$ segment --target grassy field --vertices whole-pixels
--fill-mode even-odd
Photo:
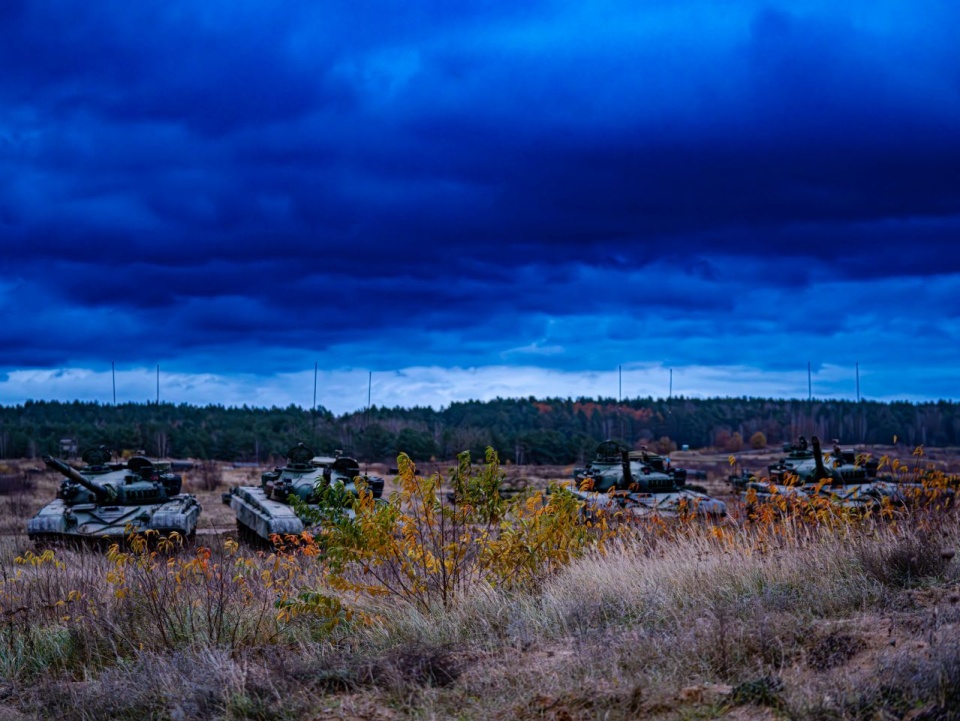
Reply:
[[[423,608],[402,594],[374,593],[331,583],[326,560],[309,544],[278,553],[251,552],[223,536],[202,537],[200,546],[169,555],[161,549],[118,549],[109,553],[63,550],[36,556],[24,538],[7,535],[0,542],[0,720],[30,718],[91,719],[607,719],[960,719],[960,525],[955,512],[916,510],[887,519],[832,516],[815,520],[783,517],[765,522],[611,524],[562,564],[547,564],[520,586],[492,575],[471,577],[452,602]],[[540,475],[507,467],[506,473],[532,479]],[[205,513],[220,491],[210,490]],[[283,601],[307,598],[299,607]]]

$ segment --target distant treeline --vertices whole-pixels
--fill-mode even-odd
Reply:
[[[688,399],[681,397],[669,400],[646,398],[626,400],[620,404],[611,399],[502,399],[453,403],[447,408],[378,408],[337,416],[323,409],[313,413],[300,407],[266,408],[148,404],[103,405],[96,403],[28,402],[20,406],[0,407],[0,458],[36,457],[44,453],[58,454],[70,447],[61,441],[71,438],[80,450],[103,443],[116,450],[143,451],[152,456],[267,462],[279,459],[288,447],[302,440],[320,453],[340,449],[367,462],[389,461],[403,450],[416,460],[449,459],[466,449],[480,459],[486,446],[497,448],[503,461],[521,463],[570,464],[590,458],[598,441],[615,437],[633,448],[644,444],[665,452],[686,444],[692,448],[715,446],[732,452],[751,445],[778,444],[802,434],[841,439],[843,443],[890,444],[895,436],[906,445],[952,446],[960,444],[960,404],[944,401],[926,403],[816,400],[808,401],[737,398]]]

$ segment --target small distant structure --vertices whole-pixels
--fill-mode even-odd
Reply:
[[[76,457],[78,454],[78,444],[76,438],[61,438],[59,441],[59,452],[61,458],[68,457]]]
[[[689,451],[690,449],[689,444],[684,444],[681,446],[681,450],[684,451]]]

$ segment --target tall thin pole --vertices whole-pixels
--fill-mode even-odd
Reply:
[[[156,372],[156,404],[159,405],[160,395],[160,367],[157,363]]]
[[[864,429],[865,425],[864,420],[864,411],[860,404],[861,398],[860,391],[859,368],[859,363],[855,362],[856,382],[857,410],[858,440],[860,443],[864,443]]]
[[[669,383],[668,394],[667,415],[670,421],[668,429],[672,437],[676,437],[675,419],[672,413],[672,385],[673,371],[672,367],[669,371]]]
[[[116,392],[115,369],[115,363],[113,360],[111,363],[112,376],[113,394],[113,405],[116,406]]]
[[[370,408],[371,404],[372,376],[372,371],[368,371],[368,398],[365,413],[364,427],[369,426]]]
[[[812,384],[811,365],[810,361],[808,361],[808,401],[812,401]]]
[[[618,368],[618,405],[617,410],[619,430],[619,435],[622,440],[624,437],[622,401],[622,364]]]
[[[317,386],[318,366],[318,362],[315,361],[313,395],[313,402],[311,414],[312,418],[312,427],[314,438],[315,440],[317,436],[317,420],[316,416],[317,396]]]

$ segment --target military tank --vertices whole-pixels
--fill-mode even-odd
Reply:
[[[815,476],[815,468],[814,453],[805,437],[801,435],[796,443],[785,443],[782,449],[787,455],[769,467],[767,476],[759,476],[744,469],[739,475],[728,475],[728,481],[741,500],[746,504],[748,512],[752,511],[757,504],[771,501],[777,498],[784,498],[791,502],[806,501],[811,496],[802,486]]]
[[[316,456],[312,450],[300,442],[286,452],[286,465],[261,474],[261,485],[236,487],[221,495],[223,503],[230,506],[236,514],[238,533],[241,540],[253,545],[271,543],[274,536],[298,535],[304,531],[314,531],[336,512],[353,513],[345,506],[344,501],[359,494],[356,479],[361,478],[376,500],[381,497],[385,483],[380,477],[361,474],[358,460],[343,455],[337,450],[333,456]],[[305,521],[291,502],[291,496],[306,505],[320,519],[316,522]]]
[[[125,463],[114,463],[110,451],[102,446],[83,452],[84,469],[78,470],[63,461],[47,456],[42,457],[44,464],[64,476],[54,501],[43,507],[27,524],[28,537],[39,544],[76,540],[122,540],[130,534],[154,531],[162,535],[177,533],[188,540],[194,539],[201,507],[194,495],[181,493],[182,477],[171,472],[169,464],[153,461],[141,456],[132,457]]]
[[[824,453],[818,437],[813,436],[809,444],[801,435],[798,442],[784,446],[787,455],[768,468],[769,478],[755,478],[746,473],[730,479],[732,485],[740,491],[741,498],[751,504],[770,500],[778,494],[792,500],[803,500],[820,496],[843,508],[877,511],[885,505],[901,506],[919,500],[929,500],[934,497],[925,493],[922,483],[912,483],[891,477],[879,478],[877,474],[878,462],[860,457],[854,449],[842,449],[836,441],[831,453]]]
[[[645,450],[630,452],[615,441],[608,440],[599,444],[594,459],[584,468],[575,469],[573,483],[567,488],[591,509],[626,512],[639,517],[652,515],[673,516],[692,514],[703,517],[721,517],[726,515],[726,504],[705,494],[685,487],[687,474],[684,469],[669,468],[664,458]]]
[[[728,481],[744,505],[748,515],[753,513],[756,509],[757,505],[781,499],[785,500],[788,505],[784,506],[782,510],[810,500],[810,494],[798,484],[799,480],[787,478],[774,481],[767,477],[759,477],[745,470],[741,474],[728,476]]]

